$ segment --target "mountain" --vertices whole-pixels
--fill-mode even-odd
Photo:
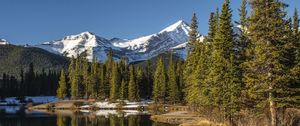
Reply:
[[[67,58],[59,55],[54,54],[39,48],[18,46],[9,44],[4,44],[6,45],[0,45],[0,74],[5,73],[18,77],[20,73],[21,67],[23,67],[25,71],[27,70],[30,63],[33,63],[36,72],[41,72],[43,68],[46,71],[50,69],[53,70],[60,70],[61,68],[66,66],[68,62]]]
[[[4,39],[0,39],[0,45],[8,45],[10,43],[8,41]]]
[[[77,35],[73,35],[67,36],[61,39],[43,43],[39,45],[35,45],[35,47],[41,48],[53,53],[63,55],[69,57],[76,56],[84,52],[88,53],[87,54],[87,59],[91,60],[95,57],[97,60],[106,61],[106,55],[109,50],[112,50],[114,55],[113,55],[116,60],[126,57],[128,58],[129,62],[133,62],[147,60],[167,51],[175,50],[175,54],[179,56],[184,59],[186,58],[185,46],[188,39],[188,33],[190,32],[190,28],[186,22],[180,20],[175,23],[157,33],[133,39],[127,39],[117,38],[107,39],[96,35],[90,32],[84,32]]]

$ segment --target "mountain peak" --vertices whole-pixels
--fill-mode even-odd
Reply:
[[[0,39],[0,45],[6,45],[10,43],[8,41],[4,39]]]
[[[87,31],[85,32],[80,33],[80,35],[83,35],[94,36],[95,34],[91,32]]]
[[[175,31],[181,28],[186,31],[186,30],[190,29],[188,24],[184,21],[182,20],[180,20],[175,23],[171,25],[159,32],[160,33],[166,32],[170,32]]]

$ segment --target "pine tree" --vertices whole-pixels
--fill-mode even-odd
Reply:
[[[24,77],[24,71],[23,67],[21,67],[20,74],[20,79],[21,77],[20,82],[20,89],[23,89],[21,90],[20,91],[20,97],[24,98],[22,97],[24,97],[26,92],[25,91],[24,89],[26,89],[25,86],[24,80],[25,82]]]
[[[145,81],[146,81],[145,85],[146,83],[145,87],[143,91],[145,91],[145,96],[148,98],[150,98],[152,93],[153,87],[153,72],[152,65],[150,61],[151,60],[147,60],[146,62],[145,75]]]
[[[287,26],[287,21],[285,20],[286,14],[283,10],[286,6],[285,4],[277,0],[253,0],[251,4],[252,4],[252,14],[249,21],[249,37],[252,42],[250,43],[254,45],[253,49],[254,51],[253,58],[245,63],[246,67],[245,81],[248,89],[248,93],[250,97],[254,102],[257,108],[263,108],[268,107],[270,111],[271,116],[271,125],[273,126],[278,125],[277,114],[277,108],[291,105],[289,103],[295,99],[291,98],[289,94],[290,87],[288,88],[287,80],[289,80],[288,74],[286,74],[288,68],[285,64],[287,57],[284,56],[286,50],[285,46],[288,44],[286,40]]]
[[[237,61],[238,59],[237,63],[239,64],[243,63],[246,59],[247,56],[246,51],[247,46],[248,48],[248,44],[247,31],[248,23],[247,10],[246,5],[247,7],[247,0],[242,0],[242,2],[241,6],[239,10],[240,21],[237,23],[239,24],[241,29],[240,29],[241,31],[239,36],[239,40],[237,42],[236,48],[238,49],[237,56]]]
[[[122,79],[119,93],[121,94],[119,96],[121,100],[125,100],[126,98],[126,83],[124,79]]]
[[[154,72],[154,76],[153,81],[154,79],[153,87],[153,91],[152,93],[153,97],[152,99],[156,102],[165,102],[166,90],[166,84],[167,86],[165,71],[164,65],[162,57],[160,57],[157,64],[155,74]]]
[[[80,89],[80,63],[79,58],[75,58],[77,59],[73,59],[69,68],[70,69],[68,70],[72,69],[71,72],[69,71],[70,73],[69,72],[70,79],[71,91],[70,95],[71,93],[71,98],[74,99],[78,98],[80,95],[80,91],[79,93]],[[73,65],[72,63],[73,61]]]
[[[198,36],[194,33],[197,33],[198,35],[197,28],[197,18],[192,17],[192,24],[194,24],[194,27],[191,27],[192,31],[194,31],[195,32],[192,34],[190,34],[189,42],[191,43],[195,43],[191,46],[194,46],[192,50],[189,50],[186,62],[185,63],[185,68],[183,72],[184,74],[184,78],[183,76],[185,87],[185,99],[189,102],[191,103],[192,102],[190,98],[191,94],[191,92],[189,92],[191,88],[192,83],[191,81],[191,77],[192,73],[196,67],[197,63],[197,54],[195,50],[196,50],[195,45],[197,45],[197,39],[195,39],[193,38]],[[195,36],[190,36],[193,35]]]
[[[227,120],[230,121],[231,117],[237,112],[238,108],[237,103],[239,99],[240,84],[238,76],[237,67],[235,63],[234,42],[232,25],[231,16],[232,18],[231,10],[229,6],[230,3],[229,0],[225,0],[223,4],[219,22],[219,27],[213,42],[212,62],[208,76],[206,82],[210,83],[211,89],[211,93],[213,97],[213,102],[216,107],[220,108],[223,113],[220,114]]]
[[[83,87],[84,87],[83,91],[85,95],[83,95],[87,98],[89,98],[89,96],[91,92],[89,89],[91,82],[91,80],[90,73],[91,75],[90,71],[89,67],[90,67],[88,62],[87,60],[83,60],[83,66],[82,70],[83,68],[82,72],[83,82]]]
[[[96,58],[93,58],[92,64],[91,65],[91,69],[90,82],[90,86],[88,86],[88,89],[90,93],[90,97],[93,98],[97,98],[97,92],[99,89],[98,90],[99,85],[98,70],[98,64],[96,60]]]
[[[135,92],[136,96],[136,99],[139,100],[140,98],[140,87],[142,86],[142,82],[144,78],[143,72],[141,68],[142,67],[137,66],[136,70],[135,74],[136,72],[136,94]]]
[[[105,100],[103,99],[107,98],[108,94],[106,92],[107,89],[105,88],[107,88],[105,78],[106,73],[105,71],[106,69],[104,64],[100,63],[99,67],[99,71],[98,75],[99,73],[98,77],[99,75],[99,79],[98,94],[98,98],[101,100]]]
[[[67,95],[67,86],[66,82],[65,73],[63,69],[61,71],[60,77],[59,86],[57,90],[57,97],[60,99],[64,99]]]
[[[299,19],[298,13],[296,8],[294,14],[293,19],[293,24],[291,27],[291,32],[289,33],[292,33],[290,41],[291,41],[294,51],[292,54],[294,55],[293,66],[291,66],[290,73],[291,79],[289,83],[290,85],[287,87],[290,89],[289,92],[289,102],[291,107],[300,107],[300,103],[296,101],[300,101],[299,94],[300,96],[300,40],[299,23]],[[289,57],[291,57],[290,54]]]
[[[168,77],[168,101],[173,104],[178,102],[179,100],[179,91],[176,78],[175,67],[175,63],[173,63],[173,57],[171,53],[170,55],[169,64],[168,71],[168,75],[167,73]]]
[[[299,17],[297,8],[295,8],[293,19],[293,29],[295,34],[299,34]]]
[[[293,32],[294,38],[293,36],[294,40],[293,39],[294,44],[293,45],[295,49],[295,62],[296,64],[300,62],[300,36],[299,27],[300,29],[299,22],[299,17],[297,9],[296,8],[294,13],[293,20],[293,29],[291,29],[295,32]]]
[[[215,35],[217,28],[216,30],[217,26],[216,28],[217,23],[216,25],[217,22],[215,21],[217,21],[215,17],[218,16],[214,13],[210,13],[209,22],[209,27],[207,39],[208,42],[212,42],[214,37],[215,37]]]
[[[119,92],[118,91],[119,87],[120,77],[117,64],[115,63],[112,64],[112,69],[110,83],[110,100],[112,100],[113,101],[118,99]]]
[[[191,26],[190,24],[191,31],[189,33],[189,39],[187,47],[188,47],[188,52],[192,51],[193,50],[193,46],[196,41],[197,41],[198,37],[198,33],[197,28],[198,30],[198,24],[196,15],[194,12],[192,19]]]
[[[179,100],[182,101],[184,96],[184,92],[183,91],[184,87],[183,74],[183,61],[178,61],[176,64],[176,81],[178,86],[179,96]]]
[[[128,100],[131,101],[137,101],[138,99],[138,95],[137,97],[138,91],[137,86],[138,88],[136,81],[136,76],[134,68],[132,65],[130,65],[129,70],[129,75],[128,90]]]
[[[26,89],[24,90],[28,91],[25,93],[28,95],[34,95],[35,86],[34,83],[35,85],[34,79],[35,81],[35,76],[36,76],[34,71],[34,67],[33,63],[30,63],[29,65],[29,69],[27,73],[26,71],[25,77]]]
[[[105,77],[104,81],[105,85],[103,86],[105,86],[104,90],[105,88],[105,93],[108,94],[109,94],[110,82],[112,75],[111,77],[112,72],[112,68],[114,64],[113,55],[113,53],[111,49],[110,48],[107,54],[107,58],[105,64]]]

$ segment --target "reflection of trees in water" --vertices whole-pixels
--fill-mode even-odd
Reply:
[[[66,120],[68,120],[60,115],[58,115],[57,118],[57,126],[68,126],[65,124],[67,124]]]
[[[103,116],[97,116],[99,117],[91,116],[70,116],[72,117],[64,116],[59,116],[58,114],[57,119],[57,126],[100,126],[98,125],[105,126],[152,126],[152,122],[149,118],[149,116],[129,116],[127,117],[123,116],[111,115],[107,118]],[[155,126],[164,126],[157,123]]]

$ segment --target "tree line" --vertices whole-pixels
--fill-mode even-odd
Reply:
[[[299,108],[300,102],[300,44],[299,22],[297,8],[292,18],[288,17],[285,9],[287,5],[279,0],[254,0],[250,1],[251,13],[249,17],[247,13],[247,1],[243,0],[239,12],[240,20],[237,22],[239,26],[239,33],[234,32],[232,17],[232,13],[229,0],[224,0],[221,11],[217,10],[210,15],[208,36],[201,43],[198,37],[197,27],[197,18],[195,14],[192,19],[190,38],[189,41],[189,54],[185,64],[184,74],[185,94],[185,99],[190,106],[199,111],[210,113],[217,113],[219,117],[226,121],[232,122],[239,116],[241,111],[262,112],[267,108],[270,115],[272,126],[279,125],[279,112],[288,108]]]
[[[159,58],[156,70],[152,70],[152,66],[150,61],[146,61],[146,65],[142,70],[141,66],[129,64],[126,58],[116,61],[113,58],[113,53],[110,49],[107,55],[107,59],[104,63],[95,61],[97,60],[95,58],[91,63],[86,59],[84,55],[71,58],[68,70],[62,70],[60,75],[59,84],[57,91],[57,96],[61,99],[68,97],[72,99],[91,99],[104,100],[108,99],[111,101],[121,100],[138,101],[142,99],[152,99],[158,102],[165,103],[179,103],[183,98],[183,83],[182,74],[183,62],[174,60],[173,60],[171,52],[168,64],[168,68],[165,68],[166,64],[164,62],[162,57]]]
[[[51,70],[45,71],[45,69],[42,69],[42,72],[35,72],[34,66],[31,62],[28,67],[28,69],[26,72],[22,67],[19,73],[19,79],[16,77],[7,73],[3,73],[0,82],[0,98],[11,97],[37,96],[43,96],[55,95],[56,93],[58,77],[59,77],[56,71]]]

